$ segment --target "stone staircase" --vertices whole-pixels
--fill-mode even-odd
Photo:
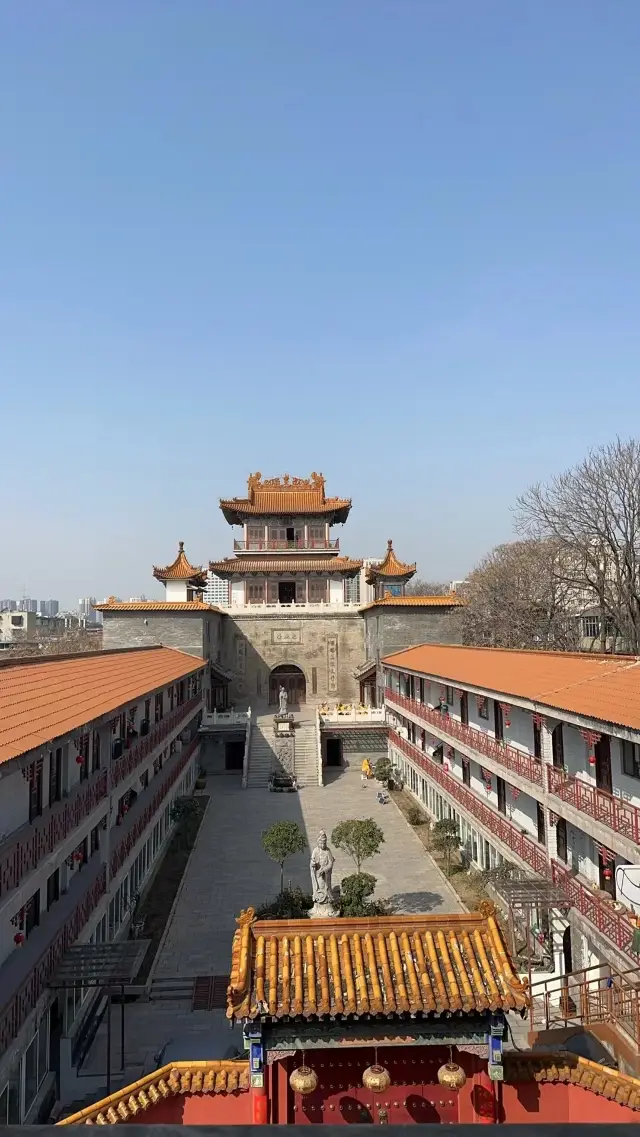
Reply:
[[[252,726],[247,787],[251,789],[256,788],[266,788],[272,771],[278,764],[273,745],[273,708],[267,713],[258,715]],[[295,714],[295,774],[300,787],[318,784],[318,768],[315,707],[307,707],[305,717]]]

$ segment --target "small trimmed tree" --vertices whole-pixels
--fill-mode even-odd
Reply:
[[[457,823],[453,818],[444,818],[435,823],[432,834],[432,841],[434,848],[442,852],[445,860],[446,872],[447,877],[450,876],[451,862],[451,858],[454,851],[458,849],[460,842]]]
[[[361,874],[361,867],[364,862],[380,852],[380,848],[385,839],[383,832],[377,823],[372,818],[347,820],[340,823],[333,830],[331,840],[333,845],[348,854],[356,865],[357,874]]]
[[[284,864],[287,858],[295,853],[304,851],[307,846],[304,832],[296,822],[286,821],[278,821],[262,832],[262,843],[265,853],[280,865],[281,874],[280,881],[280,895],[284,890]]]
[[[388,785],[393,773],[393,766],[388,756],[382,756],[376,763],[374,769],[375,778],[384,785],[388,787]]]

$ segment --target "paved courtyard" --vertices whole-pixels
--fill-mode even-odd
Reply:
[[[321,828],[329,834],[341,819],[374,817],[386,836],[381,853],[363,866],[378,878],[377,895],[391,899],[399,912],[453,912],[463,910],[459,900],[393,802],[381,806],[376,800],[376,782],[362,787],[358,768],[337,772],[325,787],[306,787],[297,794],[272,794],[259,789],[242,791],[237,776],[210,776],[206,789],[211,798],[177,899],[168,933],[155,961],[154,978],[161,978],[229,973],[232,938],[240,909],[271,899],[279,889],[279,867],[266,856],[261,847],[261,832],[276,820],[294,820],[303,825],[310,851]],[[127,1007],[126,1046],[126,1081],[134,1080],[168,1039],[188,1035],[191,1039],[222,1029],[224,1012],[191,1012],[189,1003],[160,1001]],[[290,859],[285,866],[285,879],[310,891],[309,851]],[[101,1026],[84,1068],[96,1074],[105,1068],[106,1030]],[[356,870],[352,862],[335,849],[334,884]],[[114,1041],[114,1066],[119,1065],[119,1042]],[[114,1012],[114,1036],[118,1037],[119,1012]]]

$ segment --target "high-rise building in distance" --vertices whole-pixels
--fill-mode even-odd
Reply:
[[[17,611],[17,604],[16,600],[12,599],[4,599],[0,601],[0,611]]]
[[[38,609],[38,601],[35,599],[27,598],[23,598],[19,604],[19,610],[26,612],[30,612],[37,613]]]
[[[203,593],[203,597],[205,602],[212,605],[225,608],[229,607],[229,582],[221,578],[209,570],[207,573],[207,581]]]
[[[86,622],[93,623],[97,622],[96,618],[96,614],[93,607],[96,602],[96,597],[86,597],[78,599],[78,613],[81,621]]]

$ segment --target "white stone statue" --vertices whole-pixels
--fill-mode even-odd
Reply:
[[[335,859],[328,845],[326,832],[322,830],[318,836],[316,845],[312,852],[310,862],[310,869],[314,907],[309,915],[318,917],[336,915],[332,886],[332,872]]]
[[[284,686],[281,685],[279,691],[279,715],[287,715],[287,707],[288,699],[287,692]]]

